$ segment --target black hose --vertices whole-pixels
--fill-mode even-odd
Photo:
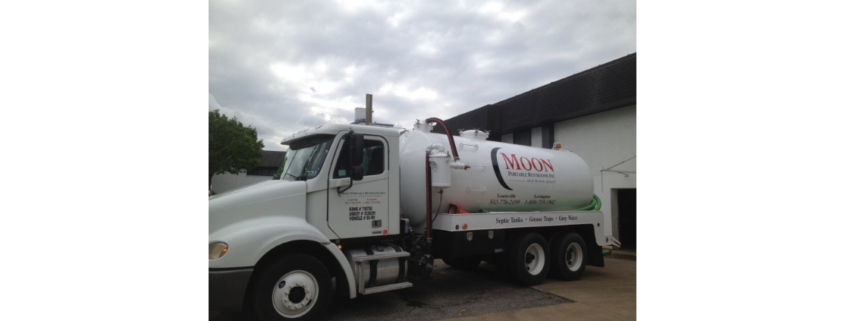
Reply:
[[[431,176],[429,160],[429,155],[430,154],[426,153],[426,162],[425,166],[426,170],[426,227],[426,234],[427,240],[431,240],[431,232],[432,224],[430,207],[431,209],[431,197],[430,193],[431,187]]]
[[[443,128],[445,132],[450,143],[450,148],[451,146],[452,153],[456,162],[460,159],[455,145],[454,140],[449,130],[443,121],[438,118],[432,117],[425,120],[426,123],[435,122],[439,123]]]

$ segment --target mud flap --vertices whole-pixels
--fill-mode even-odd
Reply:
[[[587,257],[587,265],[589,266],[604,267],[604,259],[603,250],[601,246],[596,245],[591,247],[590,248]]]

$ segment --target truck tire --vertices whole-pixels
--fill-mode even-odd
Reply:
[[[556,237],[552,245],[552,253],[551,266],[554,276],[564,280],[575,280],[580,279],[587,264],[587,248],[584,240],[578,233],[570,233],[563,236]]]
[[[311,256],[303,254],[291,254],[276,260],[261,270],[253,291],[253,302],[255,315],[261,320],[316,320],[327,309],[332,293],[331,275],[323,263]]]
[[[461,257],[459,258],[443,258],[444,263],[454,268],[459,269],[463,269],[467,270],[476,268],[481,262],[481,257]]]
[[[508,253],[508,269],[516,280],[520,283],[526,286],[532,286],[542,283],[546,276],[549,270],[550,254],[548,245],[544,238],[539,234],[535,233],[529,233],[516,238],[510,246]]]

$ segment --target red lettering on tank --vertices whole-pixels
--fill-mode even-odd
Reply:
[[[543,163],[538,159],[537,158],[533,158],[532,157],[531,162],[534,168],[537,172],[542,172],[544,169]],[[538,165],[539,163],[539,167]]]
[[[510,154],[510,156],[504,153],[500,153],[504,159],[507,171],[512,169],[529,171],[533,170],[537,172],[554,172],[554,169],[550,159],[543,159],[523,157],[518,157],[514,154]]]
[[[554,170],[552,165],[550,161],[550,160],[541,159],[542,162],[553,172],[554,172]]]
[[[508,158],[508,157],[505,153],[501,153],[501,154],[504,158],[506,166],[506,169],[510,169],[514,168],[518,170],[521,170],[519,163],[516,156],[512,153],[511,156],[513,158]],[[515,164],[516,166],[513,165]]]
[[[520,157],[520,163],[525,169],[525,170],[529,171],[533,169],[531,165],[532,165],[530,159],[527,167],[524,161],[529,159],[525,157]]]

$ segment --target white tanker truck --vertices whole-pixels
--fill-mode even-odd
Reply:
[[[581,158],[569,151],[541,149],[485,140],[488,134],[476,130],[460,132],[460,137],[453,137],[440,119],[430,118],[409,130],[361,125],[324,125],[292,135],[281,142],[290,146],[280,175],[276,179],[210,197],[209,206],[209,262],[210,310],[253,310],[261,320],[314,319],[326,310],[334,290],[349,298],[414,286],[411,281],[429,279],[435,257],[456,268],[473,268],[482,261],[491,262],[525,286],[540,284],[548,274],[566,280],[579,279],[586,265],[604,266],[601,245],[619,244],[610,234],[609,218],[600,211],[600,201],[594,194],[589,168]],[[448,134],[431,133],[433,123],[439,123]]]

